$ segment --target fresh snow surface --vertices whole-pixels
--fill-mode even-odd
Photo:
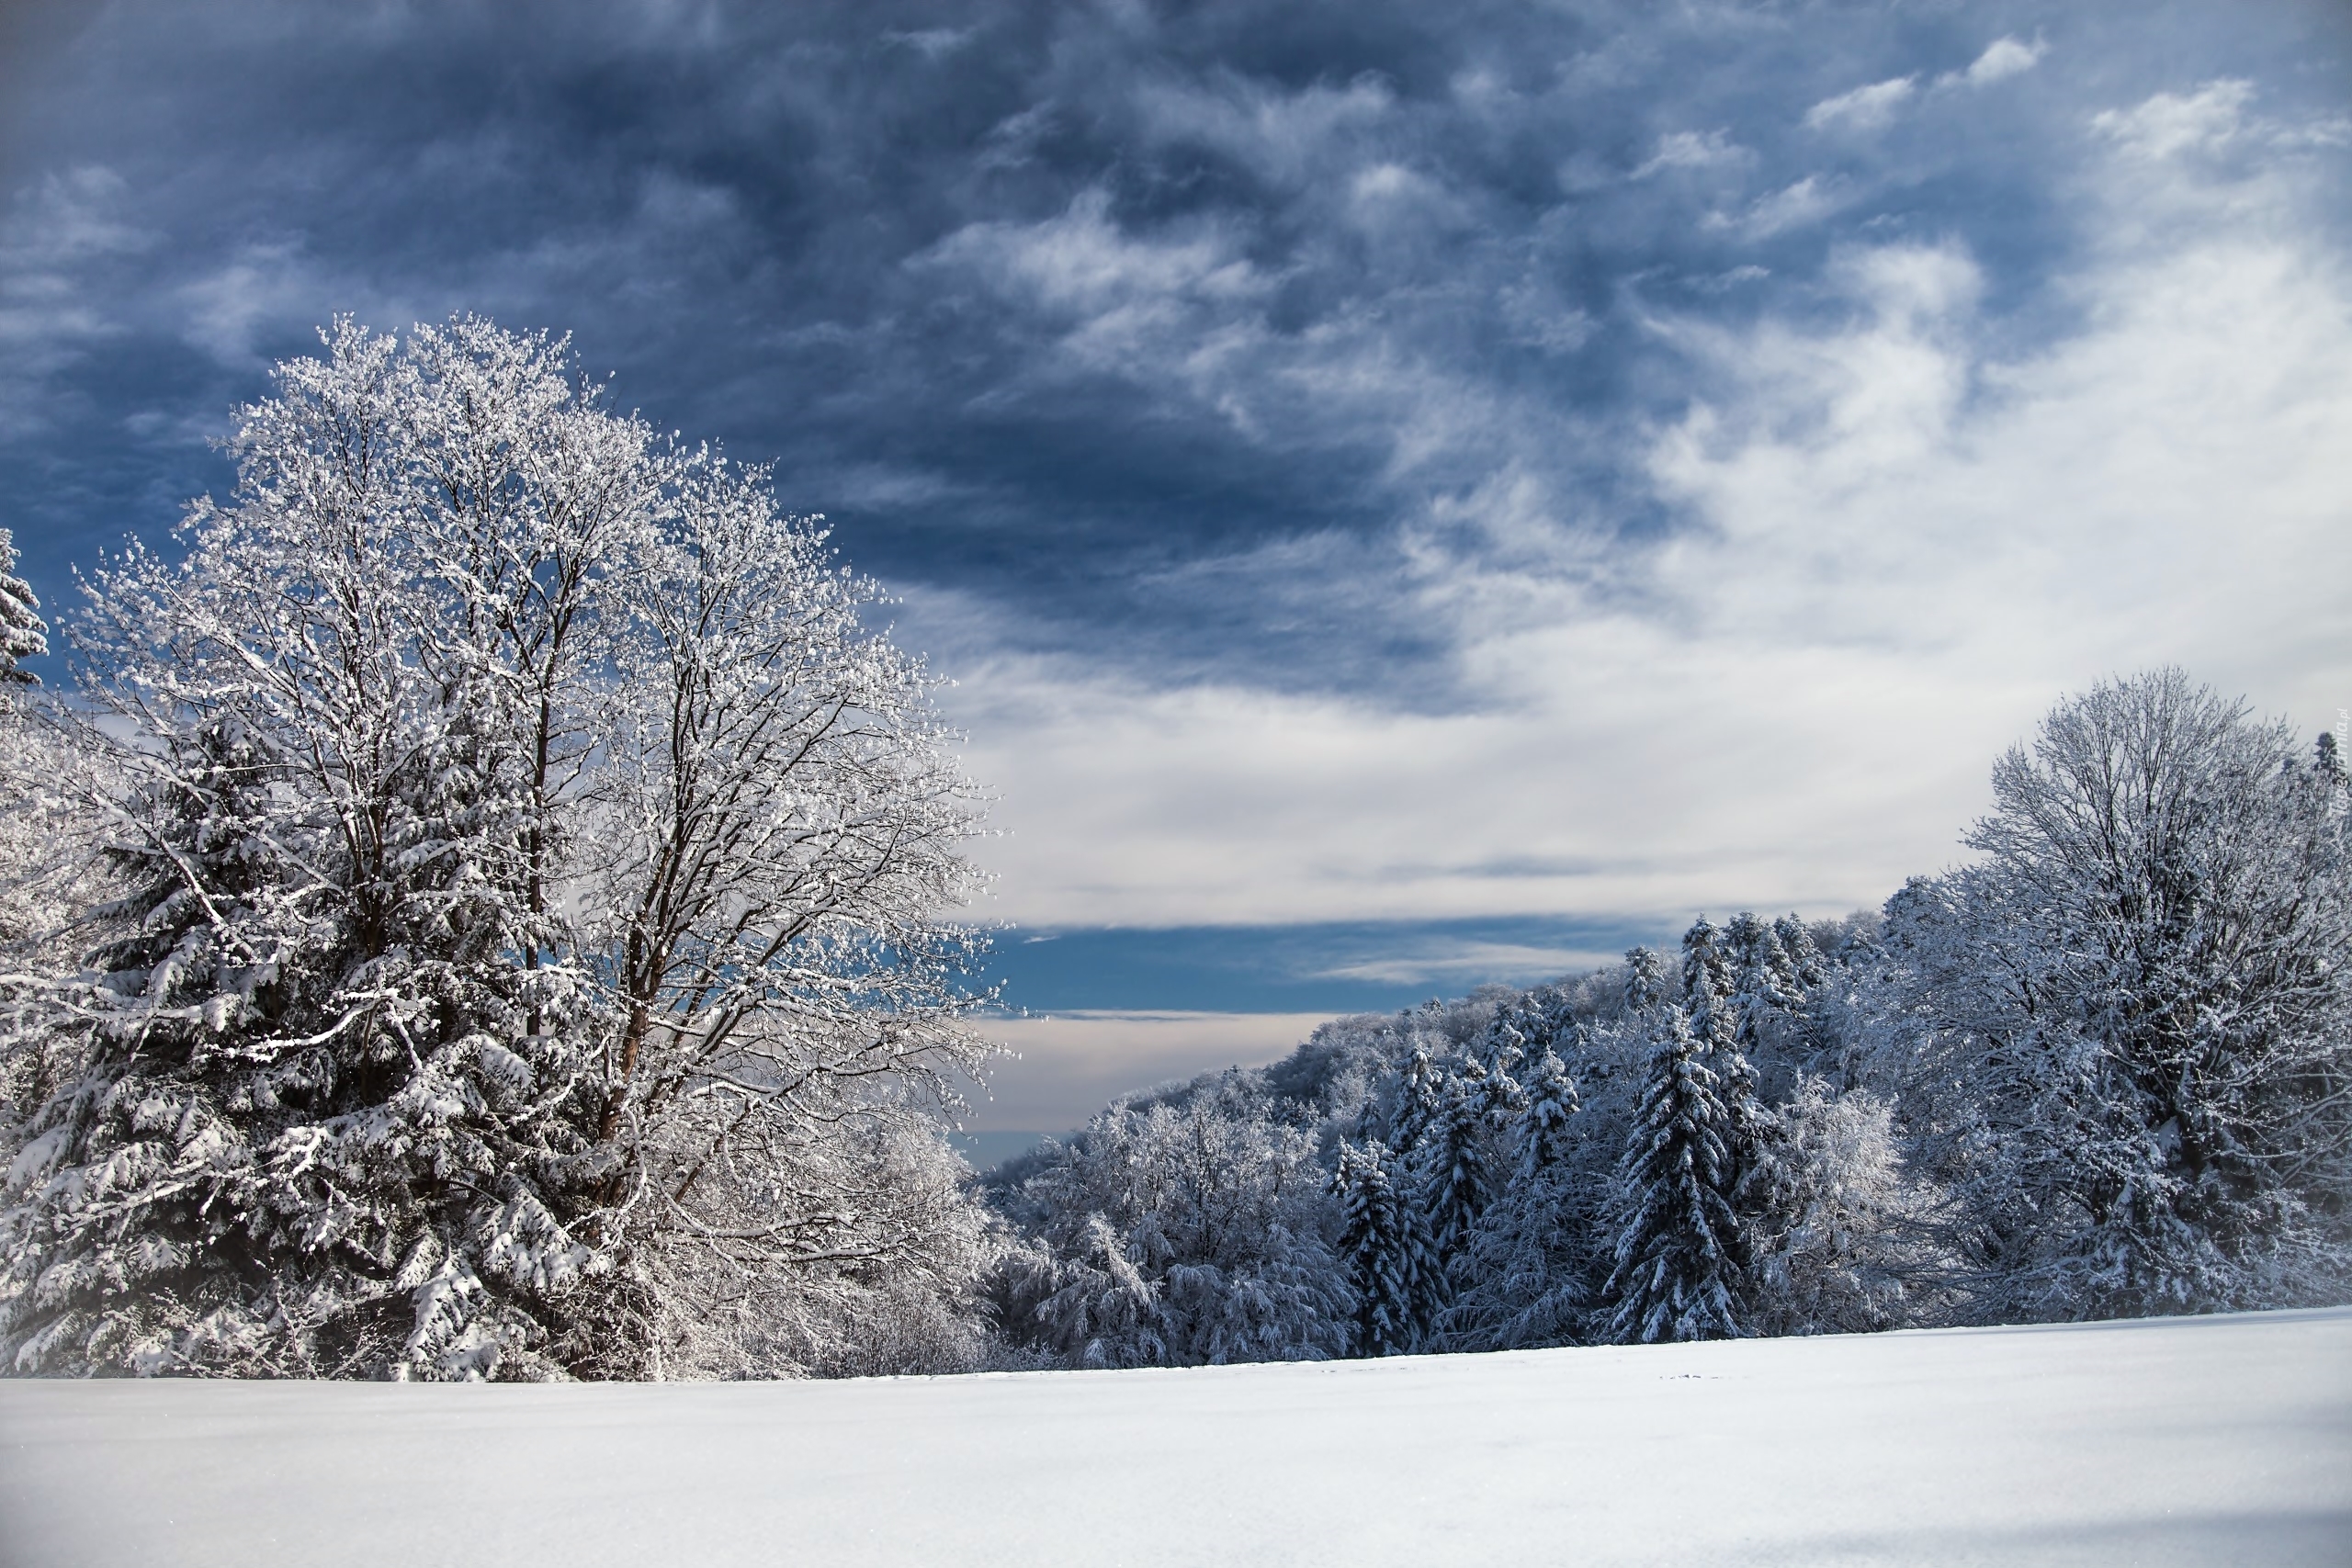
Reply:
[[[2058,1326],[1190,1370],[730,1385],[448,1386],[18,1382],[0,1386],[0,1557],[23,1565],[498,1564],[2352,1564],[2352,1309]]]

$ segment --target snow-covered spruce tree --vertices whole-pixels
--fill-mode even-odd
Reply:
[[[1669,990],[1663,959],[1656,951],[1645,946],[1635,946],[1625,953],[1623,1007],[1628,1014],[1641,1015],[1660,1005],[1668,998]]]
[[[25,660],[40,657],[48,652],[47,627],[40,614],[40,602],[28,583],[15,574],[17,557],[12,531],[0,527],[0,685],[38,684],[38,678],[22,665]]]
[[[1887,945],[1899,965],[1883,1010],[1924,1163],[1955,1191],[1963,1223],[1953,1234],[1979,1318],[2068,1318],[2339,1301],[2352,1276],[2352,827],[2341,775],[2304,762],[2292,735],[2170,669],[2070,697],[1994,769],[1995,808],[1965,838],[1982,862],[1908,886],[1887,905]]]
[[[1722,936],[1730,969],[1730,985],[1725,1000],[1736,1023],[1737,1046],[1753,1060],[1761,1055],[1783,1054],[1789,1049],[1806,995],[1794,961],[1782,944],[1777,927],[1745,910],[1733,918]]]
[[[1442,1112],[1446,1093],[1444,1077],[1428,1039],[1416,1036],[1389,1087],[1384,1119],[1387,1134],[1385,1144],[1397,1156],[1411,1159]]]
[[[1341,1144],[1330,1186],[1342,1215],[1337,1250],[1352,1291],[1354,1309],[1349,1342],[1350,1354],[1362,1358],[1410,1353],[1419,1348],[1428,1329],[1438,1263],[1416,1210],[1399,1188],[1392,1155],[1377,1139],[1360,1145]]]
[[[1470,1235],[1497,1187],[1495,1150],[1499,1123],[1507,1121],[1519,1097],[1516,1084],[1499,1073],[1489,1074],[1474,1059],[1454,1060],[1442,1078],[1442,1098],[1411,1158],[1416,1176],[1414,1194],[1442,1270],[1449,1272],[1453,1261],[1466,1248]]]
[[[1272,1119],[1238,1094],[1204,1094],[1178,1106],[1112,1107],[1026,1180],[1009,1205],[1042,1250],[1012,1258],[997,1291],[1002,1329],[1015,1345],[1043,1348],[1066,1366],[1113,1367],[1327,1359],[1344,1352],[1353,1301],[1331,1242],[1338,1216],[1326,1199],[1311,1136]]]
[[[1444,1342],[1453,1348],[1487,1349],[1566,1343],[1580,1337],[1592,1287],[1596,1245],[1602,1240],[1596,1201],[1606,1190],[1610,1174],[1605,1158],[1597,1165],[1576,1123],[1586,1119],[1577,1087],[1561,1057],[1548,1046],[1526,1066],[1523,1103],[1509,1128],[1512,1176],[1480,1213],[1476,1225],[1453,1261],[1453,1296],[1441,1318]],[[1586,1034],[1571,1027],[1558,1037],[1574,1051],[1586,1041]]]
[[[1739,973],[1724,951],[1726,945],[1702,916],[1684,937],[1683,997],[1690,1031],[1714,1077],[1724,1114],[1723,1133],[1726,1153],[1726,1191],[1742,1215],[1754,1213],[1761,1184],[1769,1182],[1778,1134],[1771,1112],[1760,1099],[1758,1075],[1741,1045],[1748,1014],[1778,1009],[1770,998],[1753,998],[1747,1010],[1724,987],[1738,984]]]
[[[1679,1006],[1668,1005],[1650,1012],[1651,1055],[1619,1173],[1620,1217],[1612,1272],[1604,1287],[1611,1305],[1611,1335],[1621,1343],[1736,1337],[1746,1332],[1740,1297],[1747,1258],[1732,1199],[1736,1179],[1729,1148],[1729,1116],[1687,1016]]]
[[[1560,1056],[1547,1045],[1527,1068],[1523,1108],[1515,1122],[1513,1132],[1517,1179],[1525,1183],[1566,1160],[1574,1136],[1572,1120],[1581,1109],[1579,1094]]]
[[[47,630],[30,589],[14,575],[13,540],[0,529],[0,1151],[17,1148],[23,1125],[75,1069],[74,1054],[62,1043],[60,1026],[65,1022],[47,975],[73,967],[77,957],[75,923],[85,908],[105,897],[107,884],[93,823],[79,803],[95,785],[94,761],[33,690],[40,682],[17,661],[46,652]]]
[[[878,805],[897,780],[941,780],[915,675],[878,684],[851,618],[811,615],[791,631],[792,712],[837,711],[836,728],[764,752],[750,743],[777,713],[736,687],[715,692],[685,749],[718,746],[737,793],[799,802],[808,832],[759,840],[706,798],[668,823],[684,861],[795,859],[794,873],[737,902],[706,897],[681,863],[643,853],[646,780],[668,777],[642,723],[709,682],[651,621],[648,604],[707,542],[763,506],[748,479],[606,411],[553,344],[466,319],[395,342],[339,322],[325,358],[281,365],[275,397],[243,411],[233,501],[191,507],[179,566],[133,549],[96,578],[78,637],[88,730],[128,782],[103,796],[126,891],[93,974],[56,983],[79,1069],[24,1126],[1,1219],[0,1352],[16,1371],[175,1371],[440,1377],[653,1374],[715,1310],[756,1316],[745,1278],[776,1264],[856,1265],[889,1247],[814,1246],[777,1215],[866,1213],[900,1190],[837,1070],[896,1031],[889,987],[871,976],[916,942],[912,904],[961,886],[944,792]],[[726,997],[635,951],[662,938],[683,952],[766,942],[787,983],[730,973]],[[763,1102],[788,1101],[848,1134],[825,1160],[777,1135]],[[903,994],[922,997],[908,1065],[970,1050],[945,1039],[922,959]],[[876,841],[927,863],[877,874]],[[845,811],[838,780],[863,768],[867,787]],[[791,1042],[743,1061],[741,1040]],[[658,1058],[662,1099],[639,1086]]]

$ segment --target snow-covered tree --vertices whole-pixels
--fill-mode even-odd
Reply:
[[[1344,1353],[1354,1301],[1331,1244],[1336,1216],[1327,1202],[1311,1138],[1223,1095],[1202,1095],[1181,1106],[1113,1107],[1023,1182],[1010,1206],[1040,1247],[1012,1258],[999,1292],[1004,1330],[1016,1343],[1042,1346],[1066,1366],[1111,1367],[1322,1359]]]
[[[1530,1181],[1566,1158],[1574,1134],[1571,1121],[1582,1108],[1577,1088],[1559,1056],[1548,1047],[1528,1067],[1523,1093],[1526,1100],[1515,1124],[1516,1170],[1521,1181]]]
[[[1754,1332],[1766,1335],[1864,1332],[1894,1328],[1926,1309],[1918,1292],[1949,1261],[1932,1254],[1927,1222],[1936,1198],[1903,1170],[1889,1100],[1865,1090],[1837,1094],[1819,1078],[1806,1078],[1779,1114],[1781,1154],[1765,1175],[1766,1190],[1741,1194],[1760,1213],[1751,1228],[1754,1256],[1747,1291]]]
[[[1966,1224],[1953,1242],[1973,1265],[1977,1313],[1988,1316],[2070,1317],[2335,1301],[2346,1283],[2346,1215],[2352,1209],[2352,842],[2342,779],[2301,761],[2292,735],[2170,669],[2097,687],[2061,705],[1994,769],[1995,809],[1966,836],[1980,863],[1909,886],[1887,905],[1888,942],[1900,966],[1885,1012],[1925,1160],[1962,1200]]]
[[[24,660],[47,654],[47,626],[40,615],[40,603],[28,583],[16,575],[17,553],[11,531],[0,527],[0,686],[39,683],[36,675],[22,667]]]
[[[1489,1149],[1498,1105],[1493,1097],[1494,1078],[1473,1059],[1453,1063],[1453,1070],[1443,1076],[1441,1100],[1412,1155],[1416,1174],[1415,1196],[1441,1264],[1451,1261],[1466,1245],[1471,1231],[1491,1198],[1496,1186]]]
[[[1625,955],[1623,997],[1624,1010],[1631,1014],[1642,1014],[1663,1003],[1668,994],[1664,961],[1656,951],[1645,946],[1637,946],[1628,950]]]
[[[1393,1156],[1376,1139],[1359,1145],[1341,1144],[1330,1185],[1341,1213],[1337,1252],[1346,1270],[1354,1303],[1349,1350],[1358,1357],[1374,1357],[1409,1353],[1419,1348],[1428,1326],[1439,1267],[1416,1208],[1399,1189]]]
[[[1650,1060],[1619,1173],[1620,1216],[1612,1271],[1605,1288],[1612,1306],[1611,1335],[1623,1343],[1736,1337],[1745,1332],[1740,1298],[1746,1250],[1732,1200],[1736,1180],[1728,1142],[1729,1118],[1703,1049],[1682,1009],[1671,1004],[1652,1012]]]
[[[775,1298],[746,1277],[792,1268],[842,1280],[879,1267],[923,1205],[893,1206],[888,1101],[854,1085],[974,1055],[950,1031],[945,961],[964,939],[926,918],[965,886],[954,843],[969,815],[937,753],[919,675],[854,630],[865,586],[834,578],[747,477],[608,411],[556,344],[466,318],[395,341],[339,322],[323,358],[279,366],[274,396],[242,412],[233,499],[192,505],[180,564],[133,548],[95,575],[80,627],[85,737],[124,780],[101,795],[124,887],[93,977],[56,983],[80,1068],[24,1126],[1,1221],[0,1348],[19,1371],[121,1370],[444,1377],[649,1374],[708,1349],[679,1314]],[[727,667],[672,635],[679,609],[702,615]],[[709,869],[742,891],[712,895]]]
[[[1722,987],[1738,983],[1740,973],[1725,952],[1726,944],[1702,917],[1684,937],[1683,997],[1690,1031],[1711,1071],[1724,1113],[1722,1131],[1725,1151],[1725,1190],[1742,1213],[1753,1212],[1748,1190],[1768,1179],[1777,1134],[1772,1116],[1760,1099],[1758,1075],[1742,1046],[1743,1031],[1749,1021],[1739,998]],[[1751,998],[1751,1010],[1759,1014],[1778,1008],[1769,995]],[[1770,977],[1759,963],[1757,971]]]
[[[1416,1036],[1398,1068],[1389,1092],[1385,1119],[1387,1131],[1386,1144],[1398,1156],[1412,1158],[1444,1111],[1447,1094],[1446,1079],[1426,1038]]]
[[[1752,1056],[1783,1047],[1804,1000],[1805,987],[1776,927],[1745,911],[1733,918],[1722,937],[1730,972],[1730,983],[1725,1000],[1736,1025],[1736,1036],[1739,1048]]]
[[[1700,996],[1727,998],[1735,990],[1735,972],[1723,933],[1702,914],[1688,929],[1681,939],[1680,995],[1686,1010],[1693,1009]],[[1693,1028],[1701,1028],[1701,1020],[1694,1015]]]

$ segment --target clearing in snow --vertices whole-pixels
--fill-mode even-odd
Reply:
[[[563,1386],[19,1382],[0,1385],[0,1552],[10,1564],[176,1565],[719,1564],[2352,1564],[2352,1309],[2165,1320],[1169,1371],[1039,1373],[827,1382]]]

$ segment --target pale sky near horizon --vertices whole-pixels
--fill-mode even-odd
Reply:
[[[1003,836],[982,842],[1009,1001],[1063,1017],[1007,1025],[1027,1055],[975,1126],[1060,1127],[1119,1088],[1283,1047],[1315,1017],[1560,974],[1737,908],[1838,914],[1953,861],[1995,756],[2068,691],[2167,662],[2311,733],[2352,704],[2352,10],[2334,3],[2025,5],[1052,3],[369,5],[154,2],[14,7],[0,32],[0,513],[52,611],[73,600],[70,569],[129,532],[161,541],[185,498],[230,482],[208,439],[336,310],[389,329],[464,310],[563,332],[623,406],[776,468],[786,504],[829,514],[845,558],[890,589],[899,638],[931,654]]]

